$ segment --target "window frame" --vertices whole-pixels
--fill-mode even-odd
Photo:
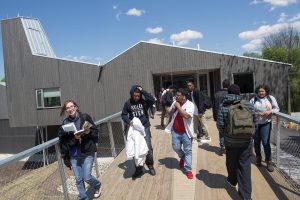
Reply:
[[[252,75],[253,82],[253,86],[252,91],[253,92],[243,93],[242,92],[241,90],[241,94],[252,94],[255,93],[255,76],[254,72],[238,72],[236,73],[232,73],[232,76],[233,84],[236,84],[240,86],[239,84],[235,83],[235,76],[238,75]]]
[[[36,105],[37,109],[44,109],[61,108],[62,106],[61,95],[61,91],[60,87],[53,87],[49,88],[43,88],[35,89],[36,101]],[[58,106],[49,106],[45,107],[45,99],[44,94],[45,92],[43,91],[48,89],[58,89],[58,90],[60,94],[59,98],[60,100],[60,105]],[[42,105],[39,105],[39,99],[38,95],[40,92],[41,96],[41,97],[40,101]]]

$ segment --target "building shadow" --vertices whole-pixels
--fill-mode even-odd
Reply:
[[[207,186],[210,188],[222,188],[226,189],[227,192],[231,199],[236,200],[237,200],[241,199],[236,189],[230,187],[226,182],[226,178],[224,175],[218,174],[214,174],[209,172],[209,171],[202,169],[202,171],[201,169],[197,175],[196,173],[196,178],[201,181]]]
[[[202,143],[204,144],[199,144],[198,147],[204,150],[215,153],[215,154],[219,155],[220,149],[219,147],[209,145],[208,143]]]
[[[163,127],[160,125],[154,125],[154,127],[158,130],[162,130],[163,131],[165,127]]]
[[[157,160],[159,161],[159,165],[165,165],[166,168],[171,169],[179,169],[179,161],[175,158],[171,157],[167,157],[165,158]]]
[[[133,160],[127,160],[124,162],[119,164],[118,167],[124,170],[123,177],[126,179],[131,178],[135,170],[135,165]]]

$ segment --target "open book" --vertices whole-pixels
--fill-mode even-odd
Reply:
[[[69,132],[74,132],[74,136],[76,134],[82,134],[93,126],[92,125],[90,122],[86,121],[85,121],[83,125],[81,130],[77,130],[75,124],[73,122],[68,124],[63,125],[62,127],[64,131]]]

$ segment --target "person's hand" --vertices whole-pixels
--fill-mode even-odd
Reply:
[[[133,126],[133,121],[131,120],[129,124],[131,125],[129,126]]]
[[[181,107],[179,102],[175,102],[174,107],[178,109],[179,108]]]
[[[81,137],[81,135],[79,134],[75,134],[75,139],[78,139],[78,141]]]
[[[141,91],[144,89],[140,86],[138,86],[137,89],[139,89]]]
[[[83,133],[85,134],[89,134],[90,133],[90,129],[86,129]]]
[[[269,116],[272,112],[273,111],[268,111],[264,112],[265,117],[266,116]]]
[[[202,118],[203,114],[204,113],[199,113],[198,116],[200,118]]]

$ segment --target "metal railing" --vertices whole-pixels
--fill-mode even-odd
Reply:
[[[60,153],[59,144],[59,139],[56,138],[49,141],[7,158],[0,161],[0,200],[31,199],[66,199],[77,199],[78,193],[75,184],[75,179],[71,170],[64,166]],[[122,112],[117,113],[95,122],[99,129],[99,138],[95,155],[95,164],[93,167],[93,173],[96,177],[100,177],[108,167],[115,157],[121,152],[125,145],[123,134],[124,126],[120,117]],[[45,149],[48,152],[45,157]],[[91,190],[90,194],[88,189],[87,193],[92,195]],[[45,159],[47,159],[46,165],[45,163]]]
[[[272,151],[272,156],[277,169],[283,176],[286,180],[291,186],[294,191],[298,193],[300,192],[300,169],[299,171],[300,165],[300,132],[298,128],[300,124],[300,119],[291,116],[283,113],[278,112],[273,114],[272,123],[273,124],[271,137],[270,139]]]

